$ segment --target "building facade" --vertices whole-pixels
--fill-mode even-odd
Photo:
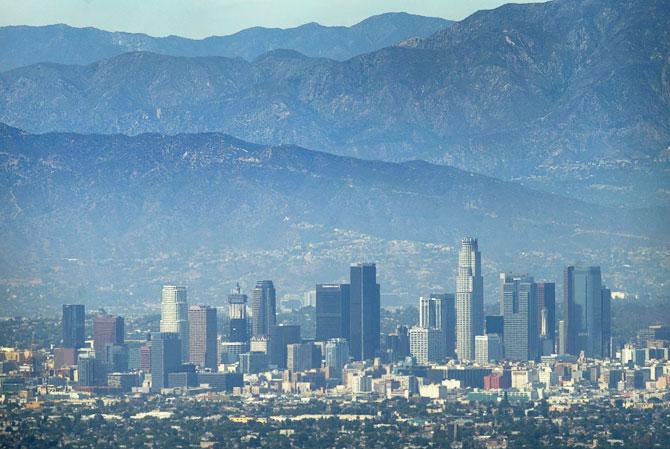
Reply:
[[[328,340],[325,346],[325,364],[331,377],[342,379],[342,370],[348,361],[349,359],[349,345],[348,340],[341,338]]]
[[[125,327],[123,317],[105,314],[102,314],[95,317],[93,325],[94,348],[96,353],[96,357],[105,362],[107,361],[107,352],[106,345],[120,346],[124,344],[125,338]]]
[[[189,361],[202,368],[209,368],[213,370],[217,369],[217,312],[215,308],[209,306],[199,305],[194,305],[189,308],[188,314],[189,322]]]
[[[410,352],[419,364],[426,364],[436,362],[441,362],[445,356],[445,344],[442,331],[435,328],[425,328],[420,326],[416,326],[409,329]]]
[[[301,343],[301,330],[299,325],[279,325],[277,326],[273,326],[270,333],[268,353],[269,363],[275,365],[280,369],[286,369],[287,365],[287,346],[290,344]]]
[[[248,329],[247,302],[247,295],[242,293],[238,283],[236,290],[231,293],[228,297],[228,314],[229,320],[228,325],[227,340],[230,342],[236,342],[245,343],[249,342],[250,336]]]
[[[376,281],[376,265],[372,263],[359,263],[351,266],[350,271],[350,354],[354,360],[368,360],[378,356],[380,352],[380,286]]]
[[[85,341],[85,306],[80,304],[64,304],[62,308],[63,313],[62,322],[62,332],[63,348],[76,349],[84,347]]]
[[[556,314],[555,291],[555,283],[551,282],[537,282],[538,311],[538,327],[540,334],[540,349],[541,355],[549,355],[555,352],[556,338]]]
[[[604,329],[604,325],[608,325],[610,321],[609,300],[604,302],[604,298],[600,267],[596,266],[583,267],[577,266],[569,266],[564,271],[564,315],[566,331],[566,353],[578,356],[583,351],[587,357],[603,358],[609,354],[605,342],[605,334],[610,332]]]
[[[486,334],[484,335],[479,335],[475,337],[476,354],[476,358],[475,360],[478,364],[483,365],[490,363],[495,363],[501,361],[503,358],[503,344],[500,335],[496,334]]]
[[[168,332],[153,332],[151,336],[150,354],[151,388],[151,392],[159,392],[163,388],[168,388],[168,382],[169,374],[179,372],[181,368],[182,355],[181,354],[182,344],[178,333]]]
[[[252,336],[260,336],[269,335],[271,330],[276,324],[276,292],[272,280],[258,281],[252,292]]]
[[[335,338],[349,338],[350,288],[349,284],[318,284],[316,287],[316,310],[315,314],[316,322],[316,341],[324,341]]]
[[[516,277],[508,280],[503,284],[504,300],[503,304],[504,316],[504,355],[507,360],[522,361],[536,360],[539,356],[539,341],[538,320],[537,316],[538,312],[537,287],[532,277]]]

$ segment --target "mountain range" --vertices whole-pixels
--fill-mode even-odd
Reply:
[[[421,159],[515,181],[539,189],[615,205],[670,205],[670,185],[667,177],[670,139],[670,10],[662,0],[558,0],[537,4],[506,5],[490,11],[481,11],[426,38],[412,40],[340,61],[309,57],[291,48],[263,53],[252,61],[219,57],[185,57],[143,52],[126,53],[87,65],[37,64],[0,73],[0,121],[34,132],[61,131],[135,134],[154,132],[166,134],[222,131],[246,140],[268,145],[291,144],[360,158],[396,161]]]
[[[557,280],[562,266],[577,261],[602,263],[611,286],[657,290],[669,267],[656,264],[669,240],[666,232],[667,210],[623,210],[594,205],[450,167],[418,161],[398,163],[364,160],[312,151],[291,145],[275,146],[252,144],[220,133],[166,135],[146,134],[130,137],[121,135],[31,134],[3,125],[0,130],[0,272],[9,296],[19,298],[5,304],[5,310],[19,310],[26,299],[52,305],[66,299],[127,301],[152,296],[162,283],[179,280],[194,288],[196,297],[216,304],[237,280],[250,284],[258,277],[273,278],[283,291],[301,292],[346,275],[349,261],[378,259],[384,293],[407,303],[419,292],[452,290],[458,240],[464,235],[477,235],[481,241],[488,292],[495,290],[496,272],[505,269],[528,269],[538,276]],[[620,266],[635,259],[635,267],[609,272],[608,265]]]
[[[289,29],[254,27],[226,36],[213,36],[198,40],[175,36],[155,37],[139,33],[113,32],[92,28],[75,28],[63,24],[44,26],[9,26],[0,28],[0,71],[38,63],[49,62],[65,64],[87,64],[127,52],[144,51],[176,56],[220,56],[252,60],[263,54],[275,49],[292,49],[309,56],[343,60],[414,38],[426,37],[450,25],[451,21],[439,18],[400,13],[386,13],[370,17],[350,27],[340,26],[323,26],[317,23],[310,23]]]

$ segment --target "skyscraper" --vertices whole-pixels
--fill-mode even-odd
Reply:
[[[165,333],[176,333],[181,343],[181,354],[184,362],[188,360],[189,340],[188,315],[187,292],[185,287],[170,285],[165,285],[162,289],[161,309],[160,332]]]
[[[483,297],[483,280],[481,272],[481,255],[478,249],[478,242],[476,238],[466,237],[461,242],[458,265],[456,303],[456,350],[459,360],[474,360],[475,354],[475,336],[483,333],[484,314]]]
[[[189,361],[203,368],[210,368],[215,370],[217,367],[217,313],[215,308],[209,306],[199,305],[194,305],[189,307],[188,315],[189,323]]]
[[[497,334],[502,338],[504,331],[504,315],[487,315],[485,318],[485,334]],[[500,309],[503,309],[504,299],[501,303]]]
[[[93,325],[94,346],[96,357],[103,362],[107,362],[107,351],[106,346],[109,345],[119,346],[124,344],[125,335],[124,334],[125,330],[123,317],[105,314],[102,314],[95,317]]]
[[[230,342],[237,342],[246,343],[249,341],[250,337],[248,330],[247,305],[247,295],[241,293],[241,289],[238,283],[236,290],[228,296],[228,301],[229,327],[227,335],[227,340]]]
[[[317,284],[316,289],[316,341],[325,341],[334,338],[349,338],[350,288],[349,284]]]
[[[258,336],[269,335],[272,327],[276,325],[276,294],[275,289],[271,280],[258,281],[252,292],[252,304],[253,324],[252,326],[253,336]]]
[[[376,265],[372,263],[360,263],[351,265],[350,272],[350,354],[354,360],[364,360],[371,359],[379,355],[380,351],[380,287],[376,280]]]
[[[272,326],[270,333],[268,353],[269,362],[275,365],[280,369],[286,369],[287,365],[287,346],[290,344],[301,343],[301,329],[299,325],[279,325],[277,326]]]
[[[440,330],[443,335],[444,346],[443,351],[443,357],[453,357],[455,348],[455,327],[456,323],[455,308],[455,298],[454,294],[431,294],[429,298],[420,297],[420,307],[419,326],[425,328],[432,328]]]
[[[611,290],[603,286],[601,290],[602,305],[601,303],[602,311],[602,344],[603,350],[602,357],[606,358],[610,358],[612,355],[611,330]]]
[[[501,316],[504,315],[504,284],[516,278],[517,279],[529,276],[527,273],[503,272],[499,272],[498,289],[498,294],[500,313]]]
[[[610,322],[609,311],[609,304],[604,305],[601,277],[600,267],[594,266],[589,267],[569,266],[564,270],[564,318],[566,322],[566,350],[568,354],[579,355],[582,350],[587,357],[606,357],[608,352],[604,346],[604,330],[603,325]],[[608,316],[602,316],[606,312]]]
[[[325,346],[325,364],[329,371],[331,377],[341,379],[342,375],[342,370],[349,358],[349,344],[346,339],[339,338],[328,340]]]
[[[476,357],[475,361],[479,364],[483,365],[500,361],[503,359],[503,346],[499,334],[492,333],[494,334],[478,335],[475,337],[476,353]]]
[[[78,384],[81,386],[87,386],[89,387],[97,385],[99,379],[97,374],[103,374],[101,373],[97,373],[97,368],[100,366],[93,353],[85,353],[78,357],[77,368]]]
[[[554,352],[556,343],[556,330],[555,284],[552,282],[539,282],[537,285],[538,307],[538,330],[540,334],[540,349],[541,355],[548,355]]]
[[[537,360],[539,353],[539,343],[538,320],[537,316],[538,312],[537,287],[532,277],[515,277],[506,281],[503,285],[504,335],[504,354],[506,359],[517,361]]]
[[[161,388],[168,388],[168,374],[180,371],[182,356],[181,354],[182,344],[179,338],[179,334],[170,332],[153,332],[151,336],[150,365],[151,367],[151,390],[155,392],[159,392]]]
[[[63,348],[76,349],[84,347],[85,341],[85,306],[80,304],[64,304],[62,308],[63,312],[62,325],[62,330]]]
[[[422,364],[426,364],[432,362],[439,362],[443,360],[445,351],[444,346],[445,346],[444,335],[441,330],[434,328],[425,328],[420,326],[416,326],[409,329],[410,352],[416,359],[417,363]]]
[[[301,343],[293,343],[287,345],[287,360],[286,365],[287,369],[293,372],[298,372],[305,371],[312,368],[314,345],[312,342],[305,342]]]

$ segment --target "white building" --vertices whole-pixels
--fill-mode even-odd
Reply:
[[[475,360],[475,336],[483,334],[484,313],[483,296],[483,280],[481,272],[481,255],[478,249],[478,242],[476,238],[467,237],[462,240],[459,255],[456,291],[456,349],[458,360]]]
[[[409,332],[410,346],[410,354],[416,358],[417,363],[422,364],[427,364],[431,362],[438,362],[443,360],[445,356],[445,346],[444,335],[441,330],[433,328],[425,328],[416,326],[411,328]]]
[[[177,333],[181,341],[182,352],[181,357],[182,361],[189,361],[189,329],[188,314],[187,291],[185,287],[170,285],[166,285],[162,287],[161,306],[160,332],[164,332]]]

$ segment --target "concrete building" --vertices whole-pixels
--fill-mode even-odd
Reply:
[[[443,334],[439,329],[433,328],[427,328],[416,326],[409,329],[410,351],[411,355],[416,358],[417,363],[422,364],[427,364],[433,362],[441,362],[445,357],[445,343],[443,338]]]
[[[189,329],[189,361],[202,368],[216,369],[218,360],[217,353],[217,312],[215,308],[209,306],[199,305],[194,305],[189,307],[188,313]]]

